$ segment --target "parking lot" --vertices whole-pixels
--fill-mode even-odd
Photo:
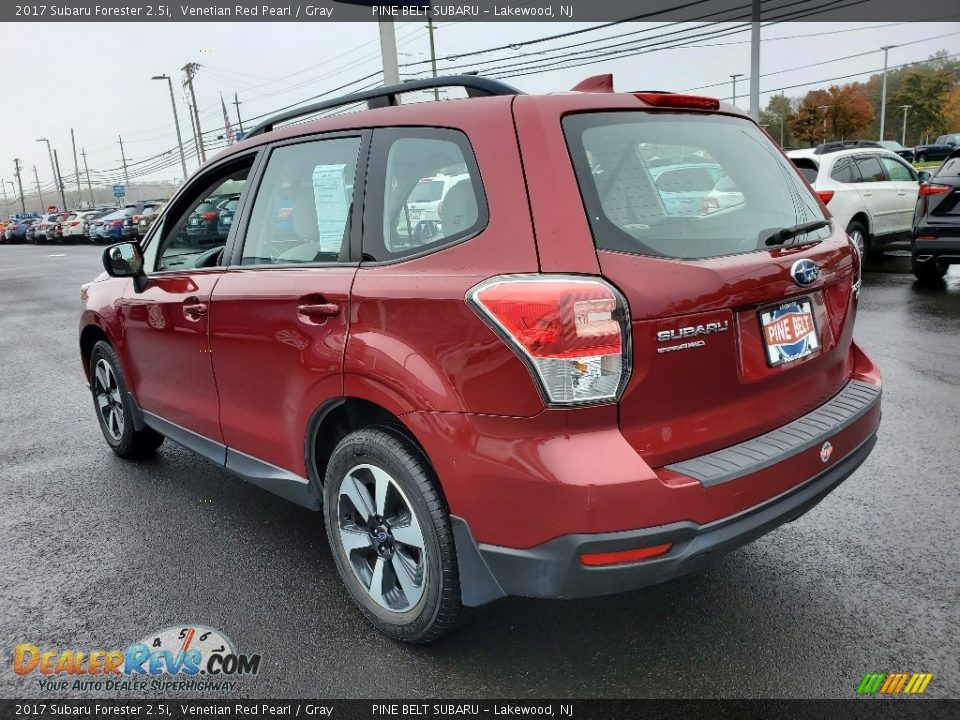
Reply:
[[[236,694],[251,697],[852,697],[864,672],[933,672],[927,696],[960,697],[956,641],[960,634],[960,533],[960,475],[955,457],[960,404],[960,268],[953,267],[943,287],[931,289],[914,284],[908,257],[889,255],[866,268],[856,338],[884,371],[884,414],[878,446],[865,465],[809,514],[721,560],[706,571],[641,591],[593,600],[554,602],[510,599],[482,608],[465,628],[438,644],[422,648],[398,645],[368,627],[343,590],[326,545],[321,517],[244,483],[169,442],[154,459],[137,466],[114,457],[103,442],[78,359],[79,285],[101,272],[100,249],[89,246],[4,246],[0,248],[0,482],[4,491],[0,515],[1,636],[58,649],[121,648],[158,629],[189,622],[213,626],[232,638],[240,651],[263,654],[260,675],[240,681]],[[13,675],[11,646],[5,647],[0,683],[5,697],[38,697],[37,681]]]

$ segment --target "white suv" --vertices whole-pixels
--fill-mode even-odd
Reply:
[[[903,241],[906,248],[911,236],[913,215],[917,200],[919,184],[917,171],[904,160],[893,152],[879,148],[859,147],[819,153],[809,150],[790,151],[788,155],[827,206],[839,226],[846,228],[847,233],[857,244],[864,256]]]

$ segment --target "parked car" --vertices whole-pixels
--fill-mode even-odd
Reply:
[[[668,214],[673,215],[702,215],[705,199],[724,175],[723,169],[715,163],[699,162],[651,167],[650,172]]]
[[[60,213],[49,213],[41,217],[35,236],[36,242],[42,243],[53,239],[52,233],[55,222]]]
[[[186,227],[186,240],[188,244],[194,247],[219,243],[225,239],[225,235],[220,232],[220,221],[221,211],[225,209],[229,202],[237,199],[240,195],[217,195],[206,199],[206,201],[197,206],[188,219]]]
[[[912,270],[918,279],[925,282],[938,282],[946,273],[950,264],[960,264],[960,149],[956,149],[933,173],[923,173],[914,218],[913,238],[911,248]]]
[[[932,144],[924,145],[919,145],[914,148],[915,158],[917,162],[924,162],[930,160],[942,160],[951,155],[953,151],[960,147],[960,133],[954,133],[939,136]]]
[[[96,210],[76,211],[72,216],[62,222],[64,241],[76,242],[86,238],[87,234],[87,223],[90,218],[98,213]]]
[[[42,218],[35,218],[31,224],[27,228],[25,234],[25,241],[29,243],[36,243],[37,239],[36,235]]]
[[[125,207],[106,214],[96,220],[94,226],[95,237],[91,235],[95,242],[115,243],[127,239],[131,239],[128,222],[135,212],[135,208],[129,208]]]
[[[35,222],[33,219],[23,219],[19,220],[15,220],[6,225],[2,232],[3,232],[2,238],[7,242],[25,242],[27,231],[31,225]]]
[[[12,220],[0,220],[0,242],[5,238],[5,232],[7,227],[15,222]]]
[[[76,218],[76,213],[72,212],[61,212],[54,217],[47,229],[47,240],[53,242],[61,243],[65,242],[64,237],[64,225]]]
[[[137,234],[138,238],[143,238],[158,215],[166,203],[160,203],[145,207],[139,215],[135,215],[134,219],[137,224]]]
[[[81,288],[80,357],[104,441],[121,458],[143,457],[169,438],[259,485],[322,514],[335,567],[359,610],[379,630],[408,642],[429,642],[453,630],[467,607],[509,595],[571,599],[634,589],[687,573],[809,510],[850,475],[872,451],[880,418],[880,371],[852,339],[860,284],[860,254],[776,145],[752,119],[730,103],[682,94],[581,92],[526,96],[490,78],[460,76],[410,82],[313,105],[272,118],[211,159],[181,187],[145,243],[124,242],[103,251],[106,273]],[[671,158],[693,154],[722,169],[745,199],[736,207],[703,216],[670,213],[639,146],[660,146]],[[439,210],[439,232],[416,245],[397,229],[421,180],[458,167],[468,176],[449,189]],[[241,223],[214,243],[185,248],[177,240],[214,195],[237,192]],[[474,98],[398,105],[396,93],[463,85]],[[270,129],[276,124],[361,100],[378,108]],[[275,246],[277,209],[289,202],[296,247]],[[257,192],[241,193],[257,162]],[[862,477],[857,492],[869,502],[871,477]]]
[[[895,140],[886,140],[879,143],[882,147],[895,153],[909,162],[913,162],[915,157],[914,149],[905,147]]]
[[[228,200],[220,205],[217,227],[217,234],[226,238],[234,219],[235,213],[239,203],[239,197]]]
[[[840,227],[844,228],[860,249],[863,256],[898,246],[908,247],[912,231],[912,220],[919,187],[917,171],[907,162],[892,152],[882,148],[865,147],[844,149],[817,155],[793,152],[787,154],[807,178]]]

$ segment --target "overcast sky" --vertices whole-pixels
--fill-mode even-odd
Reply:
[[[113,170],[121,165],[117,135],[122,134],[128,162],[135,163],[177,146],[166,83],[149,80],[153,74],[172,75],[185,142],[193,136],[183,95],[181,66],[190,61],[201,64],[195,84],[203,131],[224,132],[220,93],[230,102],[238,92],[242,117],[249,118],[330,90],[380,69],[377,24],[266,23],[96,24],[51,23],[6,25],[0,49],[0,62],[6,81],[0,116],[0,179],[13,180],[14,156],[24,163],[24,186],[33,186],[33,164],[37,166],[42,185],[51,184],[52,173],[45,145],[34,140],[45,135],[58,151],[62,174],[74,173],[69,128],[74,127],[79,148],[86,148],[91,172]],[[654,41],[708,32],[712,35],[688,40],[689,45],[505,80],[528,92],[564,91],[588,75],[613,71],[617,89],[658,89],[680,91],[714,85],[698,92],[730,98],[730,73],[744,73],[738,81],[738,104],[746,109],[750,58],[749,31],[720,36],[734,26],[720,24],[698,31],[695,25],[624,24],[560,40],[440,63],[442,67],[474,63],[477,69],[552,56],[547,50],[632,32],[626,40]],[[863,74],[834,82],[863,80],[883,66],[882,45],[899,45],[890,52],[890,66],[924,59],[941,48],[960,54],[960,22],[888,24],[783,23],[763,28],[761,64],[761,104],[785,86],[787,95],[800,95],[837,77]],[[439,59],[591,26],[573,23],[464,23],[441,23],[435,33]],[[429,59],[428,35],[422,23],[398,23],[396,28],[401,64]],[[150,179],[179,178],[179,161],[171,168],[152,175]],[[231,119],[236,125],[236,109],[228,103]],[[191,172],[197,162],[187,160]]]

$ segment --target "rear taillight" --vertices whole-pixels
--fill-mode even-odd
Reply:
[[[831,190],[816,190],[816,193],[824,205],[828,204],[833,197],[835,192]]]
[[[71,227],[75,227],[79,225],[80,223],[80,221],[71,221],[70,224]]]
[[[216,219],[219,217],[219,213],[215,211],[209,211],[202,215],[203,220],[207,221],[211,221]]]
[[[140,220],[141,216],[139,215],[134,215],[132,218],[132,222],[134,223],[138,223]]]
[[[952,188],[951,186],[931,183],[924,183],[919,185],[919,196],[923,197],[933,195],[949,192]]]
[[[719,100],[715,98],[700,96],[666,93],[635,93],[635,97],[654,107],[663,107],[697,109],[715,111],[719,109]]]
[[[109,224],[113,227],[123,226],[123,220],[119,219],[114,220]]]
[[[614,288],[599,278],[558,275],[509,275],[488,279],[467,292],[467,301],[528,365],[546,403],[550,405],[561,405],[612,401],[618,399],[630,375],[630,327],[626,301]]]
[[[713,197],[706,197],[702,200],[700,214],[703,216],[710,214],[712,212],[719,210],[719,203],[717,199]]]

